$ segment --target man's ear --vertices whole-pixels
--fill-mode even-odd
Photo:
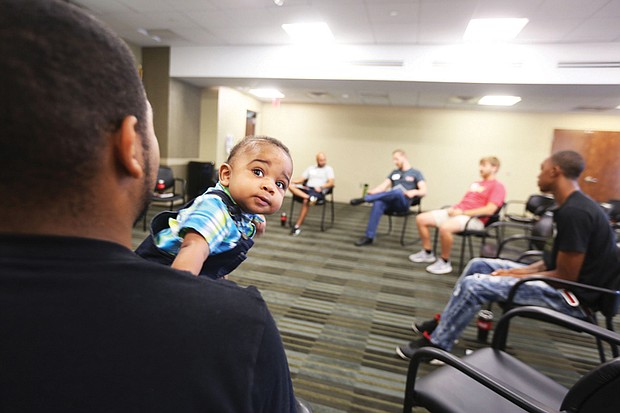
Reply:
[[[230,180],[232,172],[232,167],[227,163],[222,163],[219,169],[219,181],[222,186],[227,187],[228,187]]]
[[[559,176],[561,174],[561,170],[559,166],[557,165],[553,165],[550,172],[550,175],[553,177]]]
[[[135,116],[128,116],[123,119],[120,129],[116,132],[115,147],[115,152],[117,160],[123,169],[133,177],[140,178],[144,175],[144,170],[137,157],[138,155],[137,146],[141,145],[140,138],[136,131],[136,126],[138,121]]]

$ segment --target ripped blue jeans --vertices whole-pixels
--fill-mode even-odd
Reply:
[[[456,284],[447,305],[441,315],[441,321],[431,336],[432,343],[446,350],[450,351],[455,341],[460,335],[481,308],[490,302],[505,301],[512,286],[517,282],[518,278],[503,276],[489,276],[495,270],[521,267],[525,265],[506,260],[498,259],[475,258],[468,263]],[[582,320],[585,316],[580,307],[572,307],[567,303],[558,290],[541,281],[534,281],[519,288],[514,301],[521,305],[530,305],[546,307]]]

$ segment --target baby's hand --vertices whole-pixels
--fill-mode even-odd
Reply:
[[[256,230],[256,236],[260,236],[265,233],[266,227],[266,221],[264,216],[263,215],[259,215],[260,219],[254,219],[253,222],[255,226]]]

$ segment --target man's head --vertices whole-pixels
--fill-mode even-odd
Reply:
[[[540,172],[538,176],[538,183],[539,189],[543,192],[553,192],[556,186],[556,182],[561,178],[576,182],[583,171],[585,167],[585,162],[582,156],[577,152],[568,150],[555,153],[543,161],[540,168]]]
[[[393,151],[392,155],[392,159],[394,164],[397,168],[398,169],[402,170],[410,168],[409,167],[409,163],[406,154],[403,150],[399,149]]]
[[[316,158],[317,166],[321,168],[325,166],[326,164],[326,156],[324,153],[320,152],[316,155]]]
[[[79,9],[64,2],[52,0],[3,0],[0,5],[0,88],[3,92],[0,101],[0,189],[3,193],[3,204],[7,209],[51,207],[68,208],[78,215],[92,207],[92,197],[99,189],[95,184],[100,182],[106,166],[108,174],[115,169],[109,166],[116,162],[116,175],[133,174],[109,150],[111,142],[127,120],[126,132],[136,132],[139,148],[136,158],[145,174],[137,172],[147,188],[138,196],[144,200],[151,187],[158,157],[157,146],[149,119],[146,97],[130,51],[119,37]]]
[[[278,140],[270,137],[262,136],[250,136],[245,138],[233,147],[226,163],[222,164],[219,171],[219,178],[221,185],[228,188],[231,196],[242,210],[249,213],[269,215],[275,213],[281,206],[285,194],[289,186],[292,174],[293,164],[288,148]]]
[[[488,179],[493,178],[499,169],[500,163],[499,158],[492,156],[487,156],[489,157],[484,157],[480,159],[479,165],[479,169],[480,175],[483,179]]]

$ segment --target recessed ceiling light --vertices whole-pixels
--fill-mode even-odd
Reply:
[[[251,89],[250,88],[249,93],[259,98],[272,99],[280,99],[285,97],[285,95],[281,92],[275,89],[263,88],[259,88],[257,89]]]
[[[505,41],[514,39],[521,31],[529,21],[527,18],[500,18],[496,19],[472,19],[469,23],[464,35],[464,41],[490,42],[495,41]]]
[[[284,24],[281,26],[294,41],[300,43],[325,43],[334,41],[333,35],[328,25],[324,22],[317,22],[313,23],[306,23]]]
[[[284,4],[284,0],[273,0],[274,4],[278,6],[282,6]]]
[[[478,102],[479,105],[500,106],[512,106],[521,101],[521,97],[517,96],[509,96],[493,95],[489,95],[481,98]]]

